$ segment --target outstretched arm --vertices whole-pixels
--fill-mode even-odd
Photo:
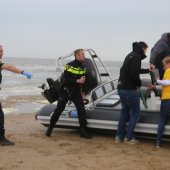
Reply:
[[[15,67],[15,66],[8,64],[3,64],[1,67],[1,69],[7,70],[15,73],[21,74],[25,76],[29,79],[33,78],[32,77],[32,74],[24,71]]]
[[[3,64],[1,68],[5,70],[6,70],[16,73],[21,74],[22,70],[19,69],[12,65],[8,64]]]

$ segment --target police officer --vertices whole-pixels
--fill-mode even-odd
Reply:
[[[80,136],[86,138],[92,138],[92,137],[88,132],[87,134],[86,126],[87,122],[86,121],[86,112],[84,106],[82,95],[82,87],[85,82],[86,78],[85,77],[86,73],[86,69],[82,64],[83,60],[84,62],[85,57],[83,49],[78,49],[74,51],[75,58],[76,59],[72,61],[65,65],[64,67],[63,84],[61,88],[61,92],[57,105],[56,109],[55,109],[50,121],[50,124],[46,132],[46,136],[50,136],[55,125],[64,109],[65,109],[66,104],[68,101],[70,97],[77,109],[78,113],[79,122],[80,126]]]
[[[6,70],[16,73],[21,74],[25,76],[29,79],[33,78],[32,77],[32,74],[29,73],[19,69],[11,65],[4,63],[1,61],[3,54],[3,48],[0,44],[0,83],[1,85],[2,76],[1,72],[2,70]],[[12,142],[6,138],[5,137],[4,121],[4,113],[2,109],[1,102],[0,105],[0,146],[14,145],[14,142]]]

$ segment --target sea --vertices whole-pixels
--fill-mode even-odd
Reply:
[[[55,59],[43,59],[23,58],[4,58],[2,62],[13,65],[18,68],[25,71],[32,73],[33,77],[31,80],[26,78],[25,76],[8,71],[4,70],[2,70],[2,81],[1,85],[0,98],[5,98],[8,96],[27,95],[36,95],[40,94],[41,89],[37,87],[46,82],[46,78],[50,78],[57,79],[56,68],[55,63]]]
[[[10,96],[20,96],[37,95],[41,95],[42,89],[40,88],[43,84],[47,84],[46,78],[51,78],[55,80],[62,74],[58,71],[57,63],[57,59],[51,59],[53,58],[48,59],[36,58],[15,58],[5,57],[2,62],[13,65],[21,69],[22,70],[29,72],[33,74],[33,78],[31,80],[20,74],[16,74],[6,70],[2,70],[2,79],[0,95],[0,100],[8,98]],[[107,69],[110,73],[113,79],[117,79],[119,75],[119,71],[123,61],[103,61]],[[33,106],[28,105],[26,110],[28,110],[29,106],[32,108]],[[144,63],[144,66],[147,67],[148,63]],[[14,113],[14,109],[10,109],[13,111]],[[23,110],[19,111],[21,112],[22,111],[23,113]]]
[[[3,62],[6,63],[16,66],[16,67],[33,74],[33,78],[31,80],[27,79],[26,78],[25,76],[13,73],[9,71],[3,70],[2,71],[2,77],[3,75],[2,81],[0,95],[0,99],[5,98],[8,96],[27,95],[36,95],[40,94],[41,90],[41,89],[38,87],[45,83],[47,78],[51,78],[55,80],[59,77],[61,73],[58,72],[56,64],[56,59],[29,58],[11,58],[7,57],[3,59]],[[106,61],[104,63],[107,68],[112,76],[114,78],[118,77],[119,71],[122,62]]]

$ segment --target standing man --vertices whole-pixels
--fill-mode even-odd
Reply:
[[[140,75],[142,73],[149,73],[149,69],[141,69],[141,60],[142,60],[147,57],[145,56],[148,46],[145,42],[134,42],[133,45],[133,51],[127,55],[124,61],[123,65],[120,70],[120,74],[118,82],[118,95],[120,96],[120,100],[122,105],[122,108],[119,120],[117,134],[115,140],[116,143],[121,142],[129,143],[133,144],[137,142],[134,137],[134,131],[136,124],[138,117],[139,119],[140,105],[140,99],[138,90],[141,86],[141,82]],[[126,123],[129,118],[129,123],[126,132]]]
[[[1,61],[3,54],[3,48],[1,44],[0,47],[0,83],[1,85],[2,77],[1,71],[3,70],[7,70],[15,73],[21,74],[25,76],[29,79],[33,78],[32,77],[32,74],[29,73],[19,69],[11,65],[4,63]],[[12,142],[6,138],[5,137],[4,121],[4,113],[2,109],[1,102],[0,104],[0,146],[10,145],[14,145],[14,142]]]
[[[159,71],[160,79],[164,78],[163,77],[164,72],[162,64],[162,59],[168,55],[170,55],[170,33],[163,33],[160,39],[156,42],[154,46],[151,50],[150,61],[150,68],[153,69],[157,68]]]
[[[86,138],[92,138],[92,136],[91,135],[87,133],[86,126],[87,122],[86,121],[86,112],[84,106],[82,95],[82,87],[85,82],[86,78],[85,77],[86,73],[86,69],[82,64],[85,59],[85,57],[83,49],[78,49],[74,51],[75,59],[64,66],[64,72],[62,85],[61,89],[61,93],[58,101],[56,109],[55,109],[50,121],[50,124],[46,132],[46,136],[50,136],[54,127],[65,107],[69,99],[71,98],[77,109],[80,127],[80,136]]]

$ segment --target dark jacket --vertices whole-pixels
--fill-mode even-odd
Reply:
[[[2,73],[1,75],[2,68],[1,68],[4,63],[1,61],[0,62],[0,85],[2,81]]]
[[[76,91],[80,91],[82,85],[77,83],[76,84],[76,80],[81,78],[81,77],[86,75],[86,69],[83,65],[82,62],[79,61],[75,59],[75,60],[68,63],[64,66],[63,84],[63,88],[64,87],[68,88],[70,92]]]
[[[142,60],[147,57],[146,56],[144,53],[143,49],[140,46],[138,42],[134,42],[136,43],[133,43],[133,51],[127,55],[124,61],[123,65],[120,70],[120,74],[118,82],[118,87],[119,89],[130,90],[135,90],[142,85],[141,84],[140,74],[145,73],[149,73],[149,69],[142,69],[141,66],[141,60]]]
[[[161,62],[163,58],[164,57],[169,54],[170,54],[170,33],[166,33],[162,34],[161,38],[156,42],[154,46],[151,50],[150,61],[150,63],[156,65],[161,64]]]

